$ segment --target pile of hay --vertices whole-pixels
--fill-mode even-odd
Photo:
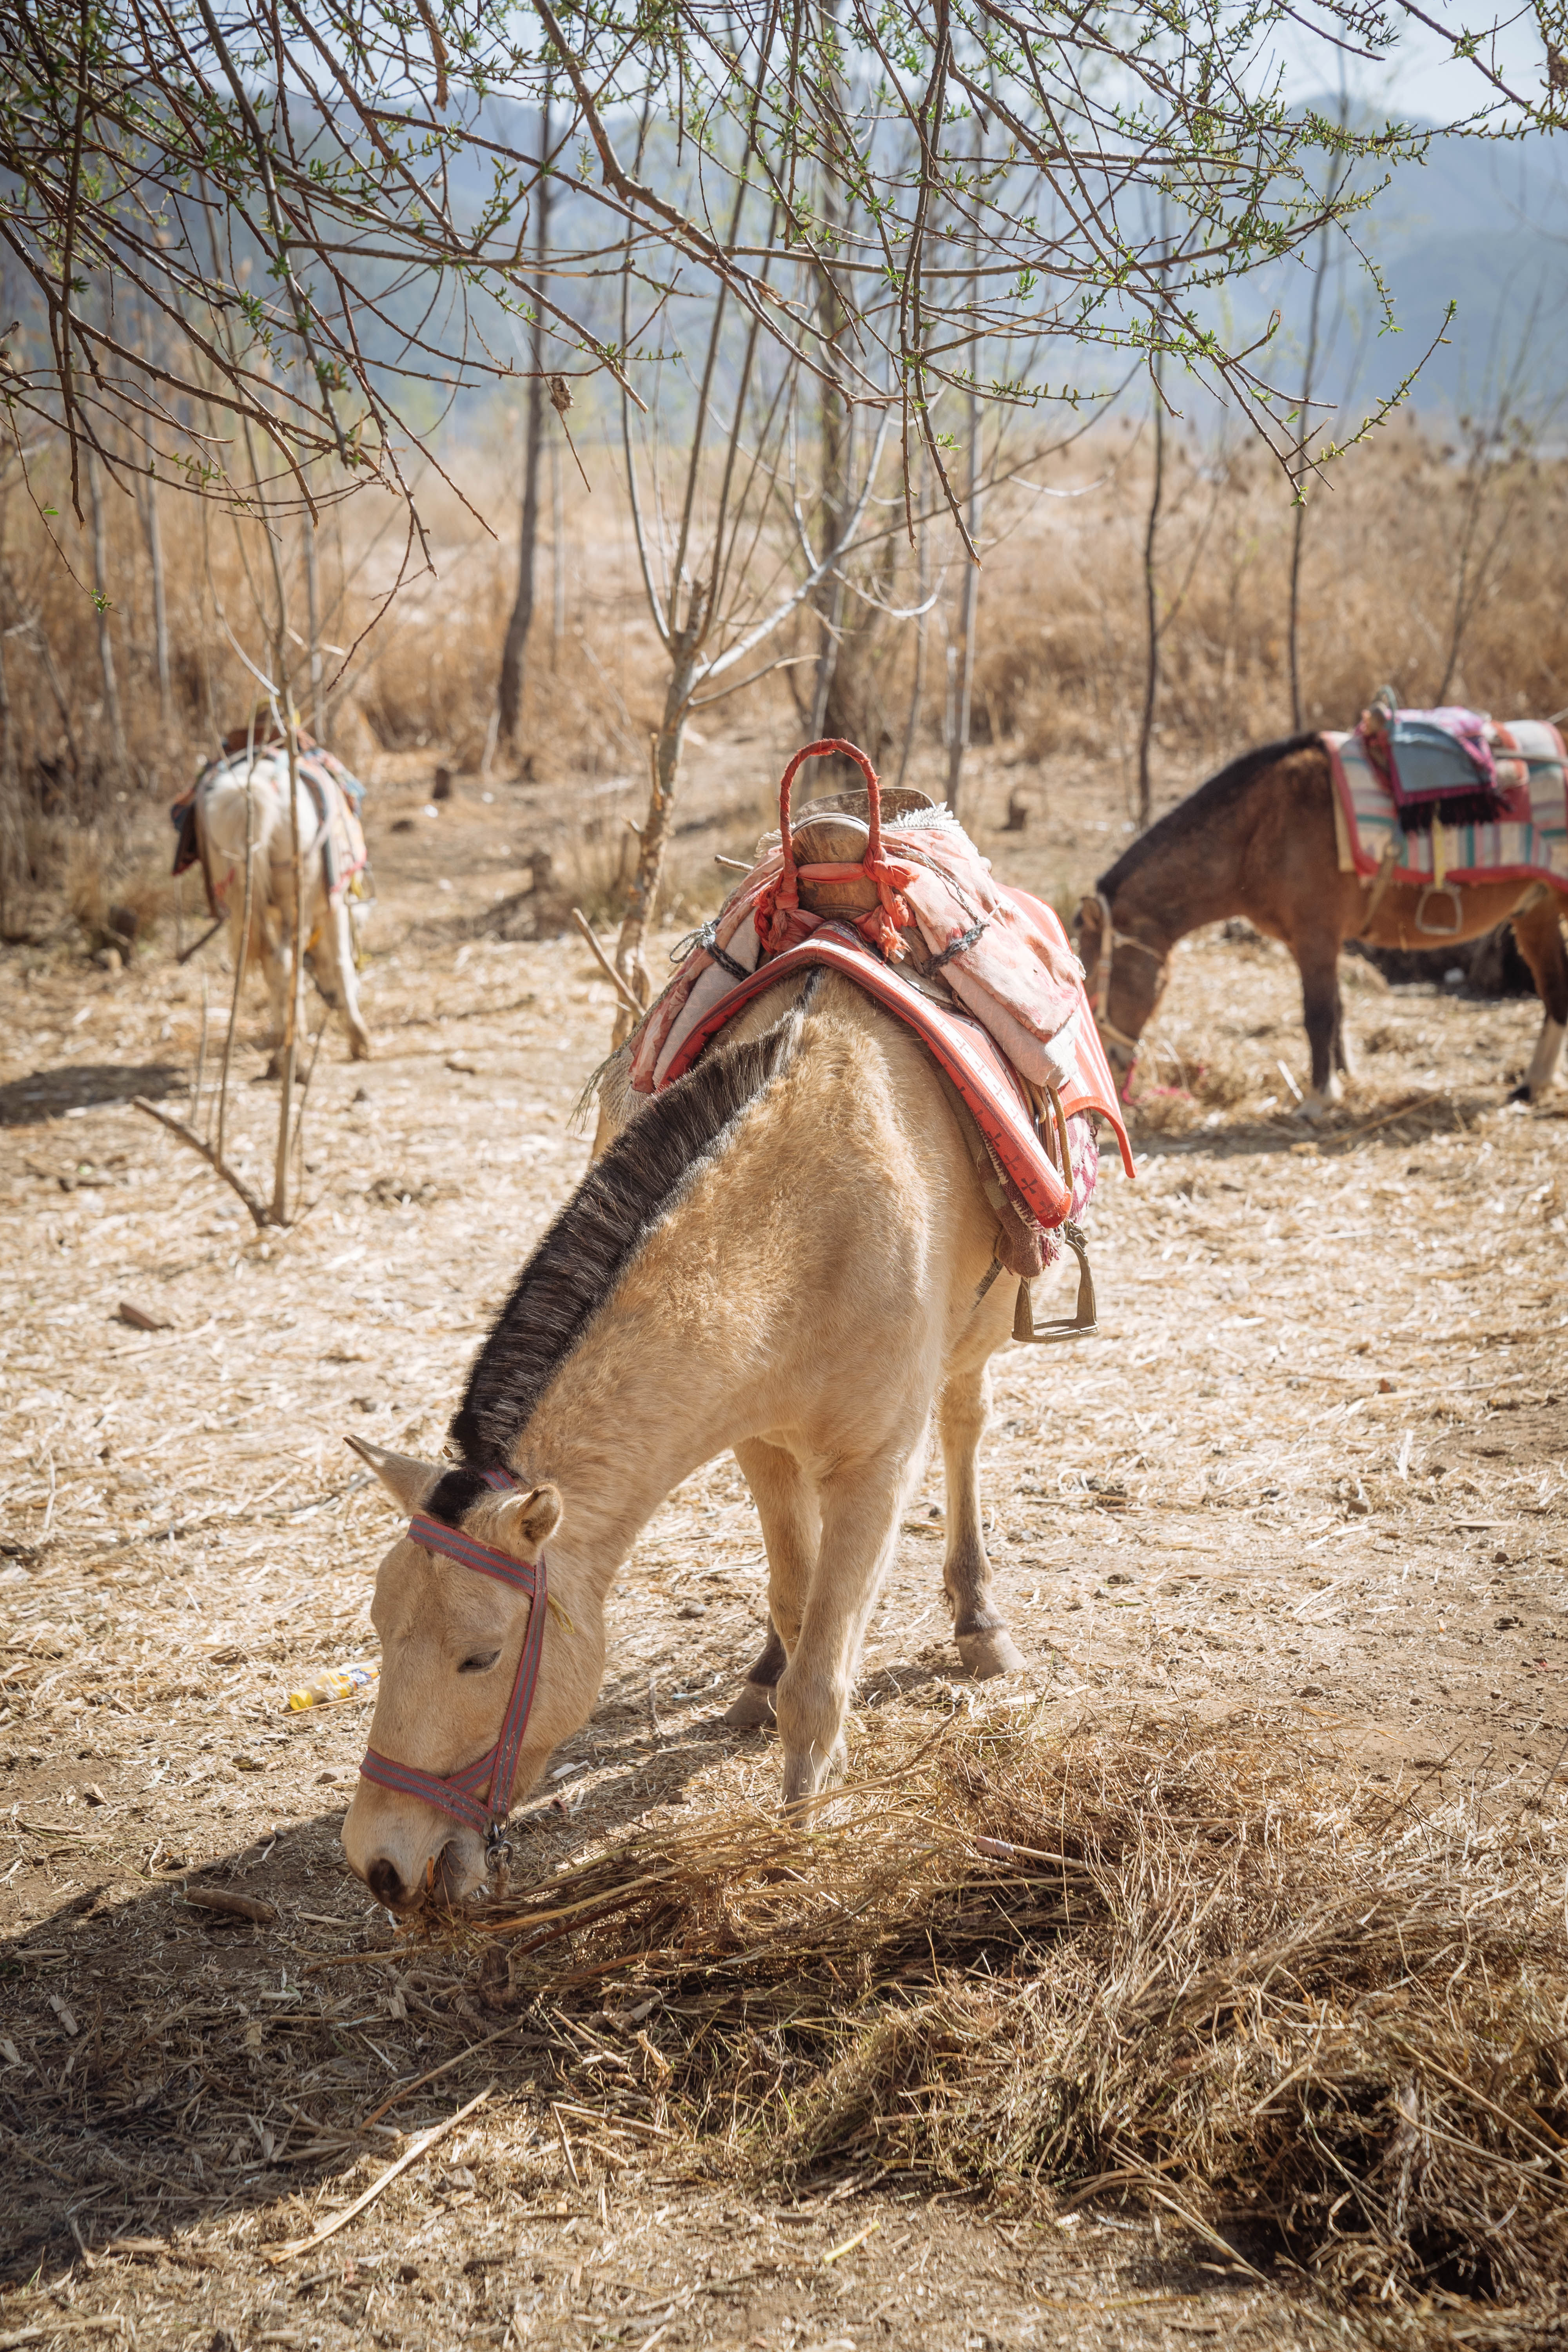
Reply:
[[[705,1824],[688,1839],[637,1839],[591,1858],[487,1917],[491,1975],[504,1948],[512,1992],[616,2028],[637,2064],[605,2065],[606,2108],[650,2114],[700,2139],[706,2160],[795,2178],[827,2168],[870,2183],[899,2175],[1019,2199],[1138,2200],[1247,2265],[1284,2259],[1335,2295],[1398,2312],[1451,2296],[1550,2309],[1568,2272],[1568,1952],[1555,1823],[1529,1805],[1489,1822],[1474,1790],[1443,1803],[1359,1782],[1257,1730],[1089,1724],[1063,1735],[1025,1710],[982,1705],[913,1748],[909,1728],[880,1724],[857,1759],[857,1783],[810,1836],[760,1815]]]

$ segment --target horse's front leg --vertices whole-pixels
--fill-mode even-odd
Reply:
[[[1542,1007],[1542,1025],[1526,1076],[1515,1097],[1539,1101],[1547,1097],[1556,1082],[1568,1031],[1568,961],[1560,919],[1564,904],[1553,892],[1543,892],[1542,898],[1521,910],[1511,920],[1515,940],[1531,973]]]
[[[943,1458],[947,1519],[943,1581],[952,1609],[954,1639],[965,1666],[972,1675],[982,1679],[1017,1670],[1026,1664],[1010,1635],[992,1587],[990,1564],[984,1545],[977,1453],[990,1418],[991,1385],[987,1361],[950,1371],[937,1410]]]
[[[841,1469],[819,1482],[822,1540],[805,1605],[796,1626],[775,1606],[774,1622],[789,1653],[789,1663],[777,1685],[775,1706],[784,1756],[784,1792],[786,1807],[812,1798],[840,1777],[844,1759],[844,1725],[866,1628],[891,1551],[918,1457],[918,1440]]]
[[[1335,1058],[1335,1045],[1341,1024],[1341,1004],[1338,969],[1340,942],[1335,938],[1298,942],[1295,950],[1302,982],[1303,1013],[1310,1055],[1311,1087],[1300,1106],[1300,1116],[1317,1119],[1328,1106],[1339,1100],[1342,1090]]]
[[[752,1730],[773,1721],[775,1688],[787,1663],[788,1653],[778,1629],[781,1622],[797,1629],[803,1615],[821,1539],[821,1516],[815,1489],[791,1454],[759,1438],[737,1444],[733,1450],[758,1510],[770,1570],[770,1626],[766,1644],[722,1720],[733,1727]]]

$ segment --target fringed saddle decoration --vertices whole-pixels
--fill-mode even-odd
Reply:
[[[1362,716],[1357,730],[1371,762],[1389,785],[1401,829],[1408,834],[1428,831],[1436,821],[1449,826],[1492,824],[1520,814],[1517,798],[1528,781],[1527,765],[1504,748],[1503,734],[1486,716],[1457,705],[1410,710],[1395,707],[1392,688],[1384,688]]]

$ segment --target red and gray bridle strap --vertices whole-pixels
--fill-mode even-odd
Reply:
[[[545,1560],[528,1563],[443,1523],[418,1513],[409,1521],[408,1538],[436,1554],[514,1587],[531,1596],[529,1620],[506,1713],[497,1742],[474,1762],[444,1778],[391,1759],[368,1748],[360,1769],[362,1776],[388,1789],[416,1797],[473,1830],[494,1835],[507,1817],[521,1741],[538,1678],[547,1601]],[[499,1489],[517,1484],[503,1471],[486,1472],[487,1483]]]

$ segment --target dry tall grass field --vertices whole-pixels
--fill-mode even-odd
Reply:
[[[1362,1080],[1322,1130],[1303,1138],[1280,1107],[1301,1051],[1292,970],[1261,941],[1206,934],[1179,952],[1131,1187],[1109,1169],[1092,1218],[1104,1333],[1079,1349],[1007,1351],[984,1461],[993,1543],[1028,1668],[998,1685],[965,1684],[943,1627],[940,1482],[922,1486],[870,1633],[840,1812],[809,1841],[780,1828],[772,1742],[716,1719],[763,1630],[757,1524],[734,1466],[718,1462],[670,1497],[620,1577],[601,1705],[525,1811],[510,1888],[472,1917],[396,1932],[342,1866],[337,1828],[366,1728],[362,1702],[289,1713],[289,1690],[374,1650],[366,1603],[394,1517],[342,1443],[345,1431],[434,1452],[486,1319],[587,1156],[570,1110],[608,1036],[609,992],[569,937],[521,938],[554,783],[467,782],[437,812],[426,753],[379,764],[369,814],[381,895],[364,994],[379,1058],[353,1067],[331,1030],[311,1084],[300,1223],[259,1236],[209,1173],[128,1106],[132,1093],[182,1102],[219,949],[177,971],[165,928],[126,971],[93,969],[60,937],[6,953],[4,987],[5,1846],[0,2123],[9,2194],[0,2342],[190,2346],[506,2343],[540,2348],[1181,2346],[1224,2333],[1257,2343],[1540,2345],[1568,2325],[1568,2048],[1563,1118],[1503,1104],[1537,1013],[1349,973]],[[1045,772],[1046,810],[1022,836],[999,830],[1018,773],[1004,746],[976,757],[972,821],[999,866],[1039,888],[1089,880],[1122,829],[1113,772]],[[782,712],[693,759],[687,875],[762,809],[793,736]],[[256,998],[240,1056],[240,1157],[270,1148]]]
[[[27,495],[7,459],[0,488],[0,930],[32,937],[65,905],[104,951],[166,910],[162,833],[148,850],[148,814],[184,785],[248,708],[272,663],[273,573],[258,527],[208,514],[165,486],[155,510],[105,487],[99,549],[44,465]],[[1464,699],[1501,716],[1552,715],[1568,701],[1568,466],[1518,437],[1435,437],[1415,421],[1397,422],[1314,485],[1303,524],[1298,656],[1303,725],[1346,726],[1385,679],[1406,702]],[[1017,475],[986,501],[971,731],[977,746],[1017,766],[1019,787],[1038,801],[1091,778],[1118,824],[1133,807],[1145,671],[1143,551],[1150,476],[1146,433],[1115,417],[1054,455],[1016,428],[995,465]],[[419,492],[434,572],[418,571],[388,608],[407,552],[406,518],[368,495],[331,513],[314,543],[320,678],[310,675],[307,546],[293,524],[279,545],[292,693],[353,767],[416,751],[470,774],[482,761],[515,578],[516,425],[501,416],[491,436],[453,456],[451,486],[427,478]],[[1168,803],[1243,747],[1291,731],[1289,583],[1296,521],[1283,485],[1258,448],[1175,436],[1169,448],[1156,562],[1163,679],[1152,753],[1156,801]],[[616,450],[589,446],[590,494],[563,458],[545,504],[520,751],[500,772],[560,787],[563,838],[616,836],[574,881],[610,904],[626,830],[603,803],[617,778],[639,800],[665,677],[639,579]],[[882,612],[921,601],[917,557],[898,534],[870,550],[843,626],[837,707],[883,768],[945,777],[962,566],[941,532],[932,536],[932,609],[921,630]],[[817,622],[806,612],[766,647],[791,664],[699,719],[690,764],[700,784],[707,751],[765,723],[797,740],[811,713]],[[729,796],[742,836],[763,793],[742,762]],[[756,561],[788,573],[782,530]],[[711,873],[706,841],[686,874]],[[108,607],[100,622],[89,593],[100,581]]]

